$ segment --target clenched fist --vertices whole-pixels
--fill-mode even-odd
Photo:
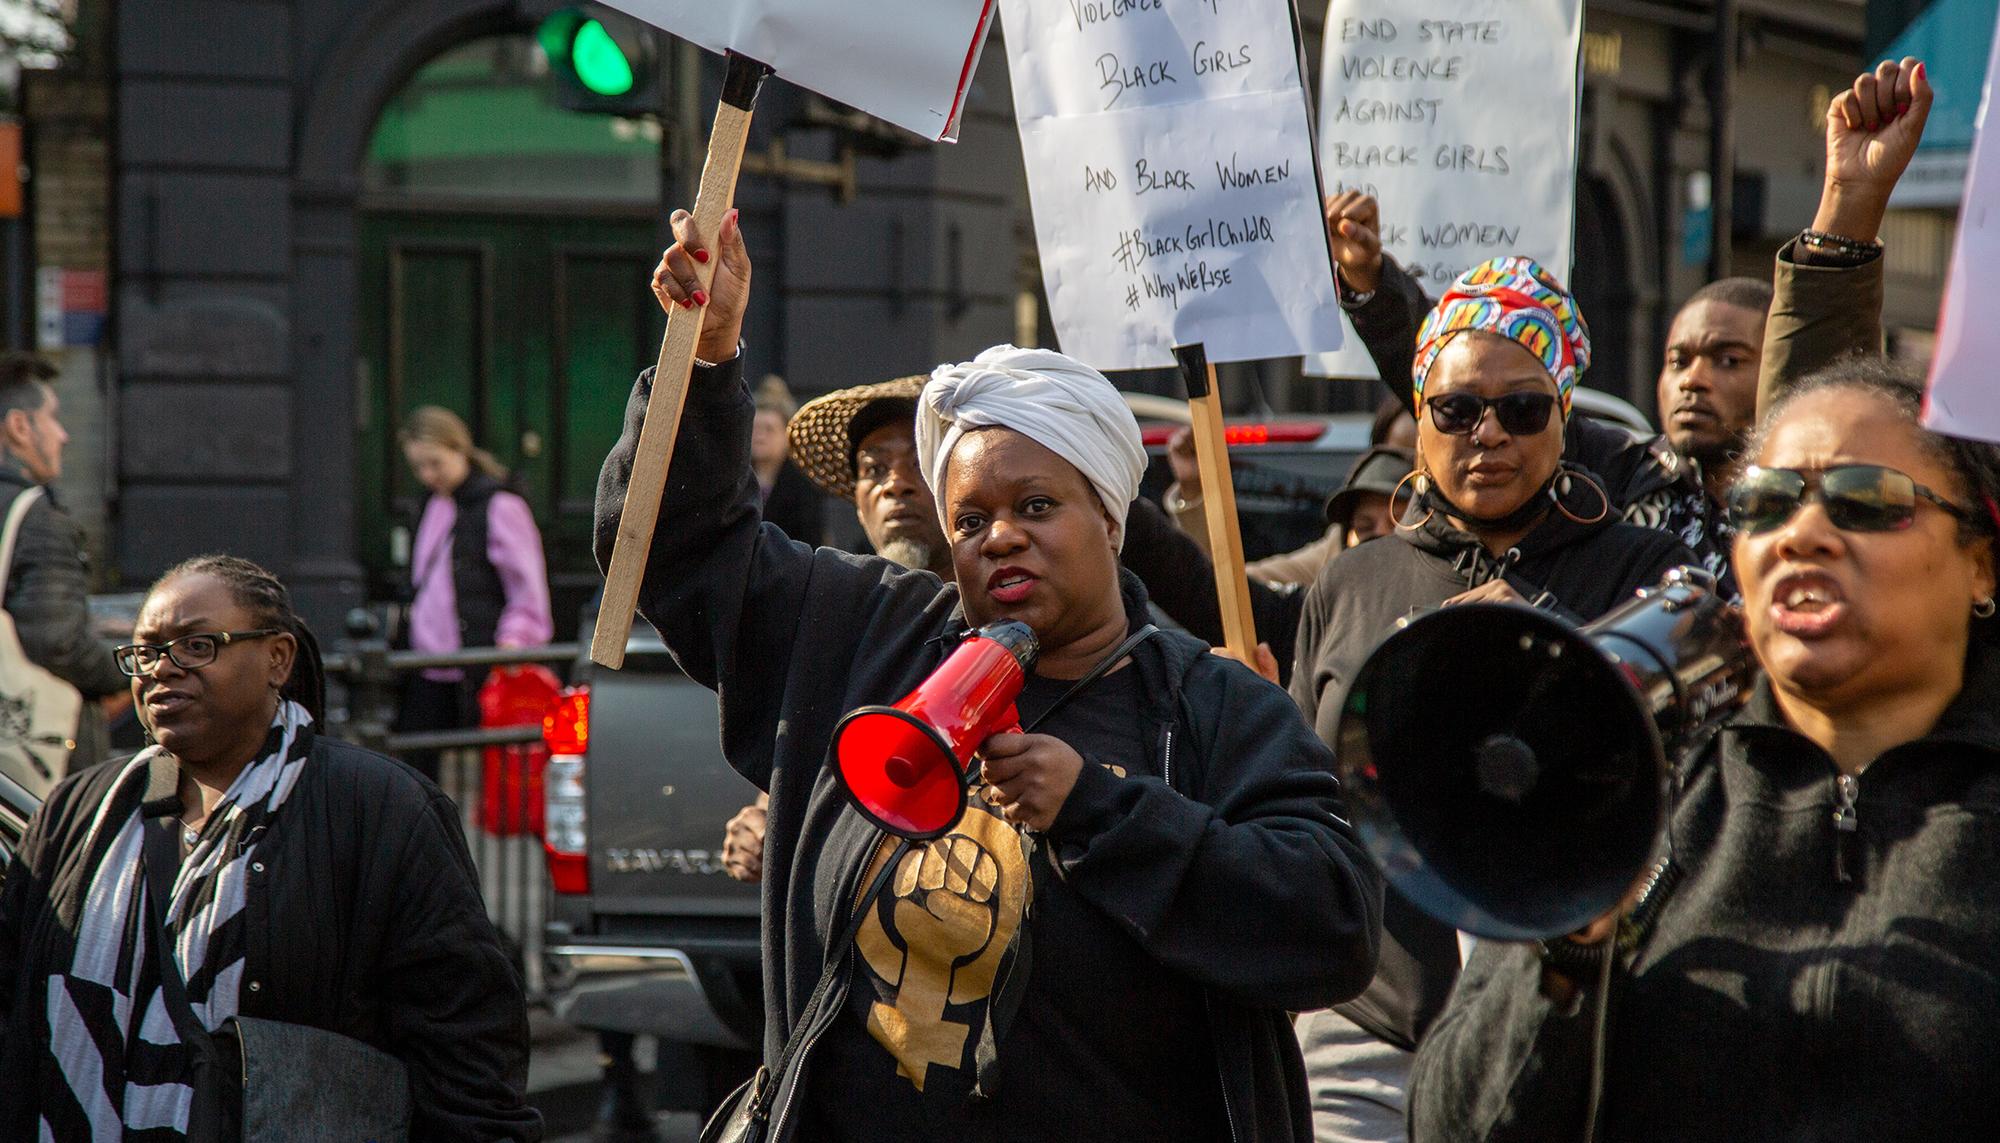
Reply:
[[[1074,786],[1084,763],[1080,754],[1062,740],[1047,735],[1003,733],[988,738],[981,746],[981,777],[995,792],[989,800],[1000,808],[1003,819],[1041,832],[1050,828]]]
[[[753,883],[761,881],[763,845],[768,823],[768,795],[760,794],[756,802],[740,811],[727,822],[722,850],[725,869],[733,879]]]

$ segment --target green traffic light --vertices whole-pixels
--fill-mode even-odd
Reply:
[[[635,75],[630,61],[602,24],[594,19],[585,19],[577,28],[569,44],[569,57],[577,78],[586,89],[600,96],[619,96],[629,93],[635,85]]]

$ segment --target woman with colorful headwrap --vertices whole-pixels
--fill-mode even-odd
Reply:
[[[1589,335],[1573,300],[1549,272],[1527,258],[1494,258],[1459,277],[1423,324],[1412,374],[1419,435],[1412,505],[1392,536],[1360,547],[1329,563],[1307,597],[1290,690],[1326,742],[1333,742],[1347,687],[1367,655],[1398,621],[1414,612],[1464,602],[1531,602],[1582,622],[1595,618],[1693,556],[1671,535],[1618,522],[1595,478],[1561,460],[1570,394],[1589,361]],[[1446,1000],[1460,963],[1456,936],[1389,891],[1385,904],[1385,938],[1377,978],[1359,1000],[1302,1020],[1315,1087],[1321,1125],[1354,1139],[1401,1138],[1402,1086],[1417,1043]],[[1358,1071],[1371,1075],[1364,1089],[1343,1086]],[[1439,695],[1440,717],[1449,717],[1451,695]]]
[[[688,676],[720,691],[724,756],[769,797],[764,863],[766,1061],[776,1069],[795,1027],[804,1046],[762,1097],[772,1140],[1248,1140],[1302,1143],[1312,1137],[1300,1060],[1286,1012],[1355,996],[1373,973],[1380,885],[1344,823],[1330,756],[1280,690],[1186,635],[1147,632],[1145,591],[1116,561],[1145,459],[1135,422],[1103,375],[1057,353],[1002,347],[937,370],[917,401],[918,463],[935,494],[957,581],[794,541],[759,521],[748,456],[751,410],[737,347],[751,267],[733,215],[711,244],[677,211],[676,236],[653,279],[662,304],[705,305],[694,371],[639,602]],[[895,702],[932,673],[969,631],[1003,618],[1027,623],[1042,649],[1017,706],[1031,733],[993,735],[983,745],[982,785],[951,832],[932,843],[898,843],[846,804],[826,758],[837,720],[856,707]],[[598,557],[608,563],[652,380],[642,374],[599,485]],[[703,293],[694,267],[712,260],[717,272]]]

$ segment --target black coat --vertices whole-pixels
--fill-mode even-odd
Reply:
[[[415,1140],[540,1140],[540,1116],[524,1104],[528,1039],[523,988],[487,917],[454,804],[437,788],[400,762],[320,736],[295,788],[285,802],[260,853],[246,902],[247,953],[239,1004],[241,1015],[313,1026],[362,1040],[403,1060],[413,1080]],[[0,1139],[33,1139],[37,1114],[33,1071],[48,974],[69,962],[76,920],[97,867],[84,845],[99,806],[109,796],[124,765],[106,764],[72,776],[57,787],[29,827],[0,900]],[[108,821],[123,821],[145,794],[140,781],[110,807]]]
[[[824,523],[827,498],[789,458],[782,465],[762,506],[762,518],[775,525],[788,537],[814,547],[820,546],[824,541]]]
[[[2000,850],[2000,651],[1971,652],[1962,690],[1928,735],[1885,752],[1859,776],[1851,835],[1835,828],[1836,768],[1828,754],[1785,724],[1765,683],[1730,724],[1679,760],[1670,826],[1673,860],[1682,869],[1631,965],[1614,971],[1600,1138],[1611,1140],[1988,1140],[2000,1138],[2000,1046],[2000,902],[1993,873]],[[1558,1141],[1582,1136],[1594,1004],[1567,1015],[1542,996],[1540,965],[1527,946],[1482,941],[1415,1064],[1410,1101],[1413,1141]]]
[[[1293,695],[1324,741],[1334,743],[1347,690],[1369,653],[1413,610],[1430,608],[1495,577],[1501,567],[1474,536],[1453,528],[1435,513],[1419,527],[1366,543],[1329,562],[1307,596],[1290,687]],[[1547,592],[1555,597],[1558,612],[1582,621],[1596,618],[1658,580],[1667,569],[1694,561],[1691,552],[1666,533],[1608,520],[1585,526],[1553,513],[1518,543],[1519,558],[1506,567],[1505,578],[1525,600]],[[1445,1002],[1458,971],[1458,950],[1453,930],[1424,916],[1391,888],[1385,899],[1385,935],[1377,978],[1359,1000],[1341,1007],[1342,1014],[1387,1043],[1412,1050]],[[1579,487],[1567,502],[1585,519],[1601,505],[1594,492]]]
[[[1300,1143],[1311,1138],[1302,1062],[1285,1012],[1320,1007],[1355,994],[1373,974],[1380,885],[1343,821],[1329,753],[1302,722],[1283,692],[1182,634],[1150,639],[1133,656],[1149,702],[1142,716],[1165,752],[1167,780],[1085,767],[1049,840],[1060,871],[1075,892],[1122,925],[1146,952],[1206,990],[1211,1020],[1187,1034],[1211,1036],[1237,1143]],[[806,547],[760,524],[748,458],[752,405],[736,361],[694,373],[638,605],[690,678],[720,691],[724,757],[770,796],[764,863],[766,1058],[775,1059],[822,973],[826,945],[845,923],[879,834],[847,806],[825,761],[836,720],[858,706],[896,701],[935,669],[965,630],[956,587],[883,560]],[[608,564],[650,389],[650,370],[635,385],[622,435],[600,475],[596,522],[598,559]],[[811,1054],[776,1095],[775,1106],[806,1090]],[[1144,591],[1127,576],[1127,616],[1144,615]],[[773,1126],[781,1141],[798,1124],[796,1114]],[[1091,1123],[1079,1129],[1115,1135],[1117,1124]],[[839,1012],[844,976],[826,1010]]]

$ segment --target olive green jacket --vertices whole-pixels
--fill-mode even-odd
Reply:
[[[1759,420],[1787,387],[1839,359],[1857,353],[1881,353],[1883,346],[1884,261],[1880,254],[1855,268],[1837,268],[1804,265],[1794,260],[1797,239],[1780,248],[1775,260],[1774,297],[1767,323],[1759,380],[1758,407]]]

